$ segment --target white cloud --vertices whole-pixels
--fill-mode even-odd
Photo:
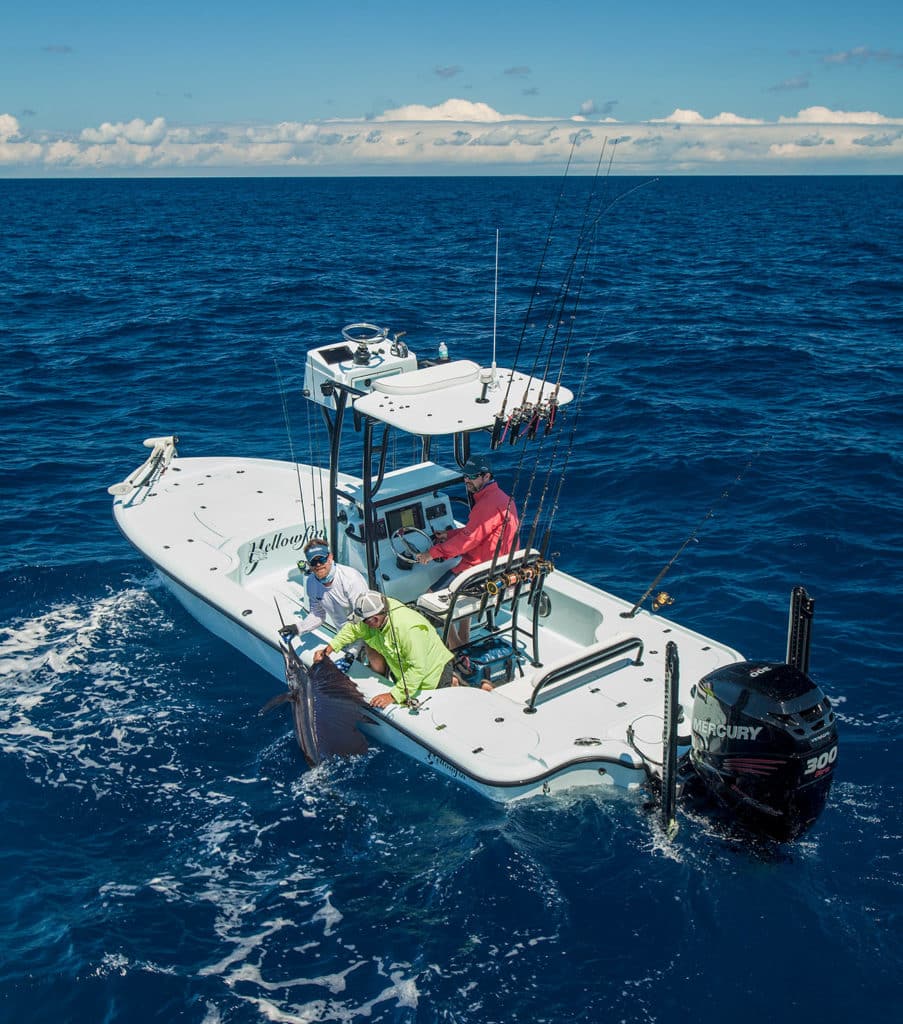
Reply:
[[[268,126],[250,127],[246,132],[247,138],[255,143],[298,143],[309,142],[315,139],[317,134],[317,129],[316,125],[293,122],[283,122],[276,125]]]
[[[28,163],[39,160],[42,154],[42,150],[40,146],[25,140],[18,141],[21,135],[19,123],[16,117],[8,114],[0,114],[0,165],[7,165],[14,166],[22,162]]]
[[[454,98],[436,106],[409,106],[387,111],[376,119],[282,122],[271,124],[169,126],[163,118],[104,123],[67,136],[26,131],[12,114],[0,114],[0,173],[11,175],[51,173],[84,174],[194,174],[264,173],[303,174],[555,172],[563,166],[576,139],[572,165],[577,173],[593,173],[604,140],[619,142],[614,162],[615,173],[776,173],[793,169],[902,172],[903,168],[903,122],[874,112],[848,112],[813,106],[770,123],[725,112],[712,117],[679,106],[665,118],[628,124],[598,117],[536,118],[501,113],[487,105]]]
[[[532,127],[522,127],[518,125],[505,124],[482,132],[472,140],[472,145],[495,146],[502,146],[509,147],[514,145],[541,146],[549,141],[555,129],[545,124]]]
[[[660,119],[651,119],[651,123],[671,123],[693,125],[750,125],[763,124],[763,120],[746,118],[727,112],[722,112],[712,118],[706,118],[697,111],[677,108],[667,117]]]
[[[149,124],[142,120],[137,118],[127,123],[120,122],[115,124],[108,122],[102,123],[99,128],[90,128],[82,130],[81,137],[86,142],[104,144],[115,143],[121,140],[138,145],[153,145],[162,141],[166,133],[166,121],[161,117],[157,117]]]
[[[71,165],[76,164],[83,150],[77,143],[65,140],[59,140],[48,144],[43,154],[45,163],[50,166],[59,165]]]
[[[461,99],[451,99],[432,107],[414,104],[386,111],[383,115],[376,117],[376,121],[451,121],[485,123],[525,119],[522,115],[505,116],[499,113],[485,103],[468,101]]]
[[[810,151],[822,146],[831,146],[835,144],[835,140],[816,132],[786,143],[776,143],[769,147],[769,151],[773,156],[796,158],[811,155]]]
[[[0,141],[4,142],[20,135],[20,131],[18,119],[8,114],[0,114]]]
[[[821,106],[814,106],[801,110],[797,115],[790,117],[779,117],[779,123],[845,124],[886,124],[903,123],[903,120],[894,120],[872,111],[854,112],[837,111]]]
[[[827,65],[845,65],[849,64],[862,65],[869,61],[884,62],[893,62],[899,65],[903,62],[903,54],[887,49],[878,50],[865,46],[858,46],[848,50],[826,55],[821,58],[822,62]]]

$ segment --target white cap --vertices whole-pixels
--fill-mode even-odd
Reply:
[[[375,615],[383,613],[387,611],[387,605],[385,600],[380,592],[371,590],[362,595],[355,604],[352,610],[350,617],[352,620],[358,622]]]

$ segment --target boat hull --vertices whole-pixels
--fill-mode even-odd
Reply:
[[[691,683],[719,666],[741,660],[739,653],[645,610],[626,620],[629,603],[557,569],[546,578],[540,633],[541,664],[532,658],[532,644],[522,641],[515,676],[491,692],[465,686],[421,693],[417,707],[368,708],[361,728],[371,741],[394,749],[493,800],[507,802],[585,785],[602,791],[629,790],[657,775],[662,761],[663,681],[667,640],[678,640],[688,668],[683,677],[681,700],[689,708]],[[308,531],[299,520],[305,488],[316,480],[314,468],[263,460],[175,458],[167,472],[140,492],[115,498],[114,517],[125,536],[154,565],[165,587],[199,624],[280,681],[285,678],[278,628],[285,622],[298,622],[306,613],[306,578],[296,564]],[[350,673],[366,700],[386,691],[387,681],[356,662]],[[332,629],[323,627],[300,638],[299,655],[307,660],[333,637]],[[397,587],[422,592],[416,572],[398,572]],[[617,652],[603,664],[586,657],[601,648]],[[556,677],[539,694],[535,687],[551,673]],[[387,576],[394,570],[394,559],[383,558]]]
[[[556,767],[539,766],[533,775],[501,782],[479,774],[479,769],[452,758],[448,751],[430,744],[416,724],[421,712],[396,707],[387,715],[372,711],[359,726],[369,740],[379,745],[390,747],[449,778],[466,785],[488,799],[498,802],[509,802],[541,795],[548,795],[577,787],[595,787],[605,791],[634,789],[646,782],[647,774],[641,765],[627,765],[614,758],[587,757]],[[206,630],[230,645],[270,675],[284,682],[284,661],[277,642],[258,637],[247,628],[211,605],[203,598],[157,567],[157,574],[164,586],[187,612]],[[352,673],[358,684],[365,678],[359,670]]]

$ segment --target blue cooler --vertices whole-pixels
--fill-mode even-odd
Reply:
[[[456,674],[469,685],[479,686],[486,681],[495,686],[513,679],[517,666],[517,654],[510,643],[503,639],[493,637],[467,644],[456,650],[454,666]]]

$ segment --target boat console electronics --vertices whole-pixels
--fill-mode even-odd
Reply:
[[[371,391],[375,381],[417,369],[417,359],[397,337],[390,342],[387,330],[370,324],[361,323],[346,326],[343,330],[343,343],[320,346],[308,351],[305,368],[304,393],[310,400],[328,409],[336,409],[336,388],[345,387],[358,395]]]

